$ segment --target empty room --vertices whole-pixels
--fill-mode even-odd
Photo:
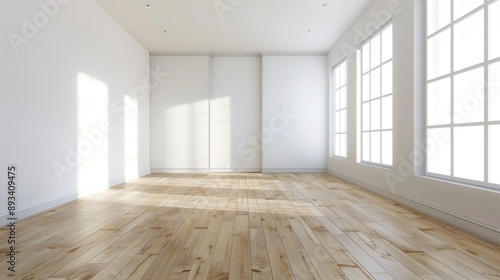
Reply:
[[[324,279],[424,279],[500,279],[500,0],[18,0],[0,2],[0,279],[233,279]]]

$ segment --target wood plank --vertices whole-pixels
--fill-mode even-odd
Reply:
[[[178,279],[183,279],[187,278],[191,271],[196,260],[196,254],[197,254],[205,235],[206,231],[205,229],[197,229],[195,228],[192,232],[189,238],[186,242],[182,251],[172,268],[169,274],[171,278]]]
[[[250,243],[251,247],[250,250],[251,254],[252,274],[252,279],[259,279],[266,280],[272,278],[269,258],[267,250],[265,237],[264,234],[263,229],[250,229]]]
[[[47,279],[91,279],[95,277],[101,269],[102,270],[106,265],[107,264],[87,263],[82,267],[74,273],[67,278],[58,278],[52,277]]]
[[[210,264],[213,257],[216,246],[218,235],[212,235],[206,234],[201,244],[190,272],[187,279],[208,279]]]
[[[293,273],[287,256],[281,244],[268,244],[267,247],[271,268],[272,275],[274,280],[283,280],[294,279]]]
[[[287,257],[288,257],[295,279],[322,279],[319,275],[309,257],[304,249],[286,248]]]
[[[146,279],[144,276],[158,257],[157,255],[137,255],[131,262],[131,268],[136,268],[130,273],[128,267],[128,266],[119,273],[115,278],[116,279],[124,279],[128,276],[127,280],[128,279]],[[136,264],[140,261],[138,260],[143,260],[140,264],[136,266]]]
[[[133,232],[132,236],[128,236],[125,238],[134,238],[129,241],[130,245],[126,247],[105,267],[99,271],[99,273],[94,277],[97,279],[113,279],[124,267],[128,265],[141,250],[144,245],[151,239],[158,234],[158,229],[149,229],[137,232]],[[135,238],[139,235],[142,238]]]
[[[366,252],[354,241],[346,235],[335,235],[335,237],[350,254],[355,258],[357,262],[361,264],[370,274],[375,273],[388,273],[388,271],[378,263],[376,259],[371,256]]]
[[[431,256],[425,253],[408,253],[409,256],[416,260],[421,264],[433,271],[437,275],[444,279],[468,279],[451,268],[445,265]]]
[[[399,259],[386,251],[373,241],[361,233],[348,233],[347,235],[366,252],[371,256],[387,270],[391,274],[397,279],[413,279],[418,280],[420,277],[414,272],[409,269],[409,268],[399,261]]]
[[[232,249],[231,257],[231,261],[236,263],[239,265],[233,265],[230,267],[229,276],[230,279],[251,279],[252,271],[251,258],[250,247],[250,243],[249,220],[248,215],[236,215]]]
[[[209,279],[228,279],[229,275],[231,260],[231,256],[233,240],[234,226],[233,222],[223,222],[221,228],[218,238],[217,243],[212,261],[210,265],[210,270]]]
[[[331,257],[324,247],[318,244],[312,243],[314,244],[305,244],[304,247],[312,263],[316,269],[318,273],[322,279],[344,279],[344,274],[340,268]]]

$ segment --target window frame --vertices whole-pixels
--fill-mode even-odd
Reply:
[[[360,44],[359,49],[359,57],[360,61],[358,70],[360,82],[360,94],[359,98],[360,120],[359,124],[360,138],[360,144],[359,149],[360,151],[359,162],[368,165],[386,169],[392,169],[394,165],[394,94],[395,96],[394,87],[394,30],[393,19],[391,17]],[[371,46],[369,52],[370,64],[368,71],[364,72],[364,54],[363,47],[379,34],[380,36],[380,63],[372,69],[371,64],[372,57]],[[370,73],[370,95],[371,93],[371,72],[378,68],[380,72],[380,95],[375,98],[371,98],[371,95],[367,100],[363,100],[364,91],[363,80],[364,75]],[[383,114],[382,107],[383,102],[381,101],[386,97],[392,97],[391,108],[392,108],[391,117],[391,129],[382,129],[382,118]],[[391,159],[391,163],[390,165],[382,163],[383,161],[383,148],[382,133],[385,132],[392,132]],[[392,29],[392,36],[391,40],[392,44],[390,59],[383,61],[382,33],[390,26]],[[372,152],[371,145],[371,134],[374,132],[380,132],[380,163],[371,161]],[[392,64],[391,69],[392,77],[391,75],[392,91],[388,94],[383,95],[383,78],[382,71],[383,65]],[[371,102],[376,100],[380,101],[380,129],[371,129]],[[370,137],[369,160],[364,160],[364,133],[369,133]],[[370,104],[369,109],[369,115],[370,129],[365,131],[363,124],[365,111],[362,106],[365,104]]]
[[[341,159],[347,159],[348,155],[348,147],[347,143],[348,131],[347,121],[348,117],[348,96],[347,69],[348,71],[347,62],[347,58],[342,58],[339,62],[332,67],[331,75],[332,81],[331,99],[330,106],[332,128],[331,137],[331,150],[330,157]],[[337,135],[345,135],[345,141],[344,145],[345,155],[337,154]],[[337,113],[342,113],[340,112],[345,111],[344,127],[345,129],[344,131],[338,132],[337,123]],[[345,92],[345,107],[341,107],[339,104],[339,109],[337,109],[337,104],[336,100],[337,95],[337,91],[341,91],[343,88]],[[340,71],[340,82],[341,80],[339,87],[336,83],[336,71]],[[344,67],[344,76],[342,76],[342,67]]]
[[[450,22],[429,33],[428,19],[429,13],[428,4],[428,0],[424,1],[424,35],[425,65],[424,69],[425,75],[424,81],[425,85],[424,104],[424,128],[425,150],[425,159],[424,176],[455,183],[463,184],[472,187],[478,187],[498,191],[500,188],[500,184],[490,183],[490,171],[489,152],[490,146],[489,131],[492,126],[500,125],[500,120],[496,121],[490,121],[489,112],[490,77],[489,72],[490,66],[495,64],[500,63],[500,57],[490,59],[489,42],[489,23],[490,7],[494,4],[500,4],[500,0],[484,0],[483,3],[457,18],[454,18],[454,4],[455,0],[450,0]],[[483,149],[484,173],[482,181],[459,177],[455,173],[455,129],[463,127],[481,127],[483,131]],[[483,70],[484,110],[483,121],[463,122],[454,122],[455,111],[454,108],[455,80],[455,76],[479,69]],[[483,58],[481,62],[456,70],[454,65],[455,43],[455,26],[482,11],[483,15]],[[449,129],[450,141],[450,156],[449,160],[450,168],[450,175],[429,172],[429,158],[428,154],[430,134],[429,136],[429,129],[445,128]],[[450,99],[449,104],[451,112],[449,124],[429,125],[428,114],[429,84],[440,81],[450,78]],[[429,40],[436,37],[441,33],[447,31],[448,29],[450,33],[449,51],[450,61],[450,71],[445,74],[436,76],[429,79],[429,72],[428,74],[429,62],[428,58],[429,50]]]

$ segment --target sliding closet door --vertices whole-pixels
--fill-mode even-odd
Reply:
[[[212,57],[212,89],[210,105],[210,168],[212,172],[260,172],[262,168],[261,151],[261,80],[262,74],[260,57]]]
[[[151,166],[152,172],[209,172],[209,105],[210,83],[210,56],[152,56],[151,61],[152,74],[151,82],[152,86],[151,93]],[[156,83],[155,79],[156,75],[164,75],[162,83]]]
[[[305,56],[265,55],[262,62],[263,66],[262,115],[263,120],[262,124],[263,130],[262,142],[264,143],[263,162],[263,172],[323,172],[327,171],[328,149],[328,65],[326,56]]]

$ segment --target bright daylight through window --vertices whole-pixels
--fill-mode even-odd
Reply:
[[[500,178],[500,0],[491,1],[481,0],[426,0],[427,20],[427,82],[426,105],[426,132],[427,144],[426,171],[428,175],[456,180],[482,186],[499,188]]]
[[[392,166],[393,162],[393,46],[393,32],[392,23],[390,23],[376,33],[362,46],[361,53],[361,81],[362,85],[361,89],[362,93],[361,103],[362,133],[361,143],[362,154],[362,162],[385,166]]]
[[[339,157],[347,157],[347,89],[346,66],[346,59],[334,68],[333,77],[334,88],[332,102],[333,100],[332,108],[334,108],[332,116],[334,125],[333,129],[334,133],[333,138],[333,155]]]

